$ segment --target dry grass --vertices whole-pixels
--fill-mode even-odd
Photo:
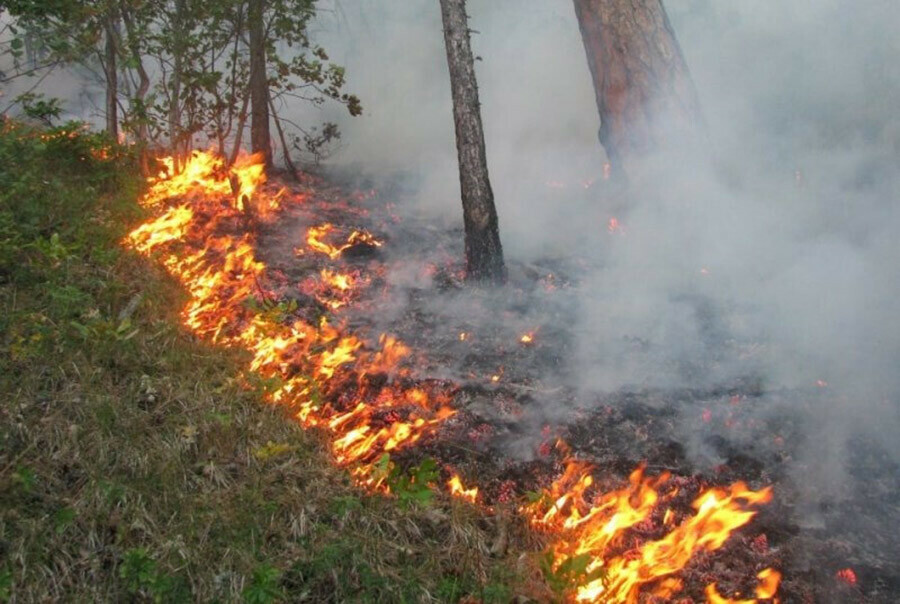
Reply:
[[[240,353],[208,347],[177,327],[182,294],[162,273],[116,246],[135,212],[135,181],[118,175],[130,164],[76,166],[24,140],[23,131],[6,124],[0,139],[0,247],[0,397],[0,600],[15,601],[361,601],[382,602],[457,601],[506,601],[526,589],[520,578],[533,565],[511,553],[497,560],[488,554],[497,532],[496,523],[467,505],[442,499],[428,508],[401,509],[391,500],[362,493],[330,461],[324,444],[263,403],[259,392],[242,379]],[[32,210],[41,216],[34,227],[20,228]]]

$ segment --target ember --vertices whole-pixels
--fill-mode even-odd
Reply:
[[[857,577],[855,572],[850,568],[845,568],[838,571],[835,576],[840,581],[849,585],[857,585]]]

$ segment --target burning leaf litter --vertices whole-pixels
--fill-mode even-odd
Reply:
[[[157,216],[132,231],[123,244],[156,259],[186,287],[190,297],[181,317],[192,332],[220,345],[244,348],[252,355],[248,368],[271,383],[270,402],[287,407],[303,426],[328,432],[334,457],[362,487],[387,493],[403,488],[400,496],[423,489],[437,474],[431,470],[400,479],[388,456],[429,438],[458,411],[451,406],[453,384],[412,379],[408,365],[416,356],[407,346],[388,333],[369,343],[323,314],[318,320],[300,319],[289,302],[278,300],[265,264],[257,257],[256,238],[246,214],[270,220],[290,204],[306,202],[306,197],[281,190],[271,195],[262,188],[266,175],[257,157],[244,156],[230,169],[212,153],[196,152],[180,167],[172,158],[162,160],[165,169],[152,182],[141,203],[148,208],[161,207]],[[641,594],[669,598],[683,589],[678,574],[696,555],[721,549],[732,533],[755,517],[755,508],[771,500],[771,489],[755,491],[740,482],[703,491],[693,501],[693,514],[678,514],[668,505],[680,490],[668,472],[648,478],[643,467],[634,470],[626,486],[604,492],[596,486],[591,465],[574,457],[563,443],[557,443],[566,467],[563,474],[518,509],[524,518],[551,542],[546,571],[552,576],[578,579],[572,597],[582,602],[638,602]],[[384,243],[366,230],[354,229],[338,244],[340,228],[328,222],[308,228],[304,247],[296,250],[297,255],[320,254],[333,263],[354,248],[378,249]],[[312,275],[321,284],[316,299],[332,312],[352,303],[353,289],[367,278],[331,265]],[[780,575],[767,568],[759,573],[756,599],[775,599]],[[457,473],[446,482],[449,493],[472,503],[483,501],[476,486],[465,487]],[[516,484],[508,479],[495,499],[499,503],[515,501]],[[719,595],[714,583],[705,588],[709,602],[753,602],[757,600],[730,600]],[[654,537],[635,541],[634,530],[648,531]],[[521,344],[532,344],[534,331],[520,336]],[[609,232],[623,232],[616,219],[611,219]],[[545,278],[547,288],[555,286],[552,274]],[[500,382],[502,368],[489,379]],[[463,331],[458,339],[465,342],[471,335]]]

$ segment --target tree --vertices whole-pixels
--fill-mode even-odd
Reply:
[[[105,51],[103,66],[106,78],[106,131],[112,139],[117,140],[119,131],[118,106],[118,79],[117,54],[118,22],[119,16],[113,1],[107,7],[104,21]]]
[[[466,280],[472,282],[505,282],[506,273],[499,233],[498,219],[488,172],[478,92],[464,0],[440,0],[446,50],[451,86],[465,230]]]
[[[288,166],[293,166],[288,153],[304,141],[316,149],[339,136],[334,126],[327,123],[319,136],[311,135],[299,125],[279,117],[276,112],[285,99],[321,104],[329,100],[344,104],[352,115],[362,114],[359,98],[343,91],[345,76],[343,67],[329,62],[326,51],[309,40],[306,27],[315,13],[315,0],[6,0],[2,2],[13,17],[11,50],[17,72],[0,82],[36,71],[19,67],[27,43],[43,50],[48,65],[79,65],[79,75],[93,74],[106,86],[105,117],[111,135],[120,127],[146,147],[166,148],[179,159],[185,158],[196,144],[216,143],[221,154],[234,161],[241,147],[246,123],[251,120],[251,146],[271,160],[270,121],[274,119]],[[301,133],[292,137],[286,126]]]
[[[689,131],[702,121],[696,92],[689,71],[661,0],[573,0],[593,81],[601,123],[599,137],[615,170],[627,173],[634,161],[664,143],[669,131]]]

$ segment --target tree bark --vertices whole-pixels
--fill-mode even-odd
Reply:
[[[627,173],[635,160],[664,145],[673,143],[671,133],[689,132],[702,122],[698,99],[689,71],[661,0],[573,0],[593,81],[601,123],[599,137],[615,170]]]
[[[182,149],[183,136],[181,124],[181,80],[184,67],[184,56],[186,51],[184,43],[185,33],[183,29],[185,24],[187,7],[186,0],[176,0],[173,31],[176,38],[173,42],[173,71],[170,83],[171,88],[168,121],[170,143],[176,162],[176,168],[180,171],[183,161],[187,160],[187,151]]]
[[[114,10],[110,10],[105,22],[105,58],[106,96],[105,100],[106,120],[106,131],[113,140],[118,140],[118,80],[116,40],[116,14]]]
[[[265,0],[250,0],[248,14],[250,65],[251,143],[251,152],[262,154],[266,167],[270,167],[272,160],[268,98],[269,94],[268,87],[266,52],[266,44],[264,26]]]
[[[146,96],[150,89],[151,81],[144,65],[140,46],[137,35],[136,27],[125,0],[120,0],[119,7],[124,25],[132,60],[138,73],[139,79],[138,87],[131,101],[131,118],[137,123],[136,133],[140,147],[140,163],[142,174],[149,175],[149,160],[146,147],[149,139],[148,125],[146,113]]]
[[[488,172],[478,92],[464,0],[440,0],[451,86],[465,228],[466,280],[472,282],[505,282],[506,273],[499,233],[498,219]]]

